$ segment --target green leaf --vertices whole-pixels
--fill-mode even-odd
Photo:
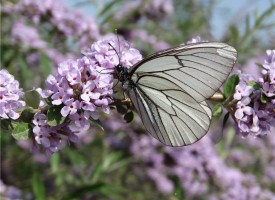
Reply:
[[[230,28],[232,37],[233,43],[236,44],[238,43],[239,35],[239,34],[238,30],[236,26],[231,26]]]
[[[230,115],[229,111],[227,114],[225,114],[222,125],[222,130],[223,130],[225,126],[227,121],[228,121]]]
[[[256,62],[255,63],[256,65],[261,68],[264,68],[262,63]]]
[[[2,119],[0,120],[1,130],[1,134],[11,134],[12,132],[12,128],[11,119]]]
[[[20,118],[23,122],[30,123],[33,119],[34,114],[34,110],[31,108],[28,108],[24,109],[21,113]]]
[[[118,112],[121,114],[123,114],[127,113],[128,109],[124,106],[118,105],[116,107]]]
[[[114,8],[114,5],[122,1],[123,0],[115,0],[111,1],[107,4],[105,5],[103,9],[99,12],[98,17],[103,15],[109,11],[113,6]]]
[[[36,172],[34,172],[32,176],[32,191],[35,197],[35,199],[40,200],[44,200],[45,198],[45,192],[44,183],[42,182],[40,174]]]
[[[46,77],[51,73],[52,69],[49,57],[45,54],[43,53],[41,53],[40,60],[40,65],[43,70],[43,73],[45,76]]]
[[[25,60],[25,56],[23,54],[20,54],[19,58],[18,56],[18,61],[21,71],[20,69],[21,75],[20,73],[21,77],[21,80],[24,81],[29,80],[30,76],[30,72],[29,67],[26,62]]]
[[[232,75],[225,83],[224,86],[224,94],[226,99],[230,96],[235,92],[235,88],[236,86],[239,82],[239,78],[237,74]]]
[[[37,109],[39,106],[40,101],[40,97],[39,93],[35,90],[29,90],[31,91],[26,91],[25,94],[25,100],[27,105],[35,109]]]
[[[130,123],[134,118],[134,113],[131,111],[127,113],[124,115],[124,120],[128,123]]]
[[[223,113],[222,104],[216,104],[213,109],[213,117],[219,118],[222,114]]]
[[[264,104],[266,104],[268,100],[268,98],[262,93],[260,98],[260,102]]]
[[[97,184],[85,185],[84,185],[75,189],[75,190],[69,193],[68,196],[63,198],[63,200],[79,199],[84,195],[88,193],[97,193],[99,192],[101,188],[105,187],[105,184],[103,183],[95,183]]]
[[[249,81],[247,85],[250,86],[251,86],[256,90],[260,89],[261,88],[260,84],[252,80],[250,81]]]
[[[59,162],[59,154],[53,154],[51,157],[50,162],[51,172],[54,174],[58,172]]]
[[[250,29],[250,19],[249,15],[246,16],[245,27],[245,34],[248,34]]]
[[[174,192],[175,197],[177,197],[177,199],[184,199],[185,195],[184,197],[184,189],[183,191],[182,185],[178,177],[174,176],[176,177],[173,177],[175,183],[175,187]]]
[[[17,140],[26,140],[30,139],[30,134],[32,131],[32,129],[29,123],[25,123],[21,122],[19,123],[13,123],[14,128],[12,132],[12,136]]]
[[[49,108],[47,114],[47,121],[48,125],[52,126],[56,126],[64,122],[65,119],[66,118],[61,115],[60,111],[62,107],[63,106],[53,106]]]

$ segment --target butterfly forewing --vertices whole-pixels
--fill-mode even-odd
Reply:
[[[159,52],[136,64],[130,73],[131,78],[128,90],[128,94],[132,101],[142,120],[144,125],[150,134],[164,144],[171,146],[182,146],[191,144],[197,141],[205,135],[209,129],[212,113],[205,100],[210,97],[218,90],[230,73],[236,60],[236,50],[232,47],[226,44],[220,43],[196,43],[198,44],[183,45],[170,49]]]
[[[236,50],[232,47],[223,43],[198,43],[196,44],[184,45],[157,53],[142,61],[135,66],[131,72],[132,76],[135,73],[148,73],[166,78],[167,79],[171,80],[183,90],[190,94],[196,101],[200,102],[212,96],[218,90],[230,73],[236,60]]]

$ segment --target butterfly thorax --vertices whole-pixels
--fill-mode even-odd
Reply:
[[[120,65],[117,65],[115,68],[117,77],[119,81],[120,82],[121,82],[124,89],[125,90],[127,91],[128,90],[131,88],[132,88],[133,81],[131,80],[131,76],[127,68]]]
[[[120,83],[121,82],[123,85],[125,81],[130,80],[130,75],[127,68],[124,67],[120,65],[117,65],[115,68],[117,77]]]

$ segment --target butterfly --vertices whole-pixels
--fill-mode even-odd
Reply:
[[[146,129],[151,135],[162,143],[169,146],[182,146],[189,145],[198,141],[208,132],[212,116],[212,112],[206,101],[209,98],[218,90],[229,75],[236,61],[237,51],[231,46],[224,43],[210,42],[202,42],[182,45],[158,52],[135,64],[130,71],[118,64],[115,69],[126,93],[130,98],[132,103],[139,115]]]

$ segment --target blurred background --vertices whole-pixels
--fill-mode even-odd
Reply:
[[[1,164],[0,199],[86,199],[186,199],[209,200],[230,199],[245,200],[249,199],[262,200],[275,199],[275,138],[272,134],[264,138],[240,138],[231,124],[226,127],[220,140],[216,145],[211,136],[221,135],[221,120],[214,120],[209,134],[194,145],[180,148],[165,147],[146,133],[137,114],[133,122],[127,124],[115,110],[109,115],[102,115],[102,127],[94,126],[79,133],[80,143],[72,144],[50,158],[42,154],[34,154],[30,152],[31,146],[29,141],[16,141],[9,135],[1,133]],[[95,41],[107,35],[114,35],[115,31],[129,41],[146,56],[156,51],[184,43],[191,38],[199,35],[203,40],[225,42],[235,47],[238,51],[238,62],[235,67],[257,76],[259,71],[255,62],[263,62],[267,49],[275,48],[275,2],[271,0],[241,1],[219,0],[137,0],[133,1],[119,0],[104,0],[100,1],[88,0],[75,1],[35,0],[1,1],[1,66],[13,74],[25,90],[35,87],[44,87],[44,82],[47,76],[56,70],[57,64],[67,59],[81,57],[81,49],[89,46]]]

